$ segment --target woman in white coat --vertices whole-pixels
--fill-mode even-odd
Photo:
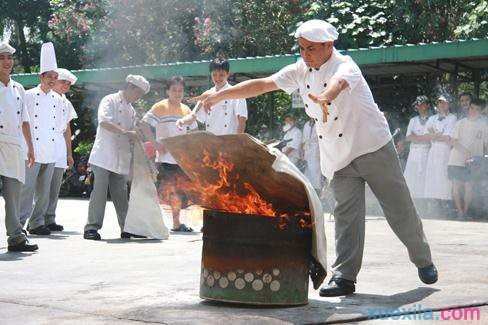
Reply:
[[[307,164],[305,169],[304,174],[307,177],[314,188],[319,194],[322,188],[322,176],[320,164],[320,158],[318,138],[316,131],[314,119],[311,119],[305,123],[302,133],[303,157]]]
[[[404,175],[411,194],[414,199],[420,199],[425,198],[425,189],[426,171],[429,151],[431,143],[431,137],[428,133],[427,127],[427,123],[429,116],[429,108],[427,96],[419,96],[414,103],[414,105],[419,114],[419,115],[412,118],[409,122],[406,135],[406,141],[410,143],[410,149],[405,169]]]
[[[439,96],[437,103],[437,114],[430,117],[427,123],[427,129],[432,138],[431,142],[431,146],[428,157],[426,178],[425,193],[426,198],[441,200],[451,200],[451,184],[448,178],[447,169],[451,148],[451,136],[457,119],[455,115],[449,112],[449,104],[447,100],[444,96]]]

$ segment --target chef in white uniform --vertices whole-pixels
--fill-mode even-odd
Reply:
[[[192,113],[184,118],[176,122],[180,129],[185,125],[191,125],[196,119],[205,126],[205,130],[216,135],[236,134],[245,132],[247,117],[248,117],[246,100],[242,99],[231,99],[222,101],[216,104],[210,113],[202,109],[197,105]],[[214,59],[209,66],[212,81],[215,85],[205,93],[213,93],[217,91],[229,88],[228,79],[230,75],[230,68],[228,60]]]
[[[24,139],[27,146],[27,166],[31,167],[34,163],[34,149],[32,143],[29,122],[29,115],[25,105],[25,91],[22,85],[14,81],[10,77],[14,62],[12,57],[16,50],[6,42],[1,42],[0,47],[0,176],[2,183],[2,192],[5,202],[5,222],[7,235],[8,251],[17,252],[23,252],[34,251],[38,249],[37,245],[29,244],[23,231],[19,216],[20,193],[22,185],[25,181],[25,153],[23,149]]]
[[[455,115],[449,112],[449,103],[445,96],[440,96],[437,101],[436,114],[430,117],[426,125],[428,131],[431,137],[431,146],[428,157],[427,164],[425,192],[425,197],[444,201],[452,199],[452,185],[448,177],[447,169],[451,148],[451,138],[457,119]]]
[[[307,177],[314,188],[319,195],[321,190],[323,186],[323,179],[320,166],[320,152],[317,131],[316,133],[315,119],[311,119],[305,123],[302,134],[303,158],[306,162],[306,166],[304,174]]]
[[[289,158],[292,163],[296,165],[300,159],[301,155],[302,141],[302,133],[300,129],[296,125],[296,121],[294,117],[289,115],[284,118],[283,133],[284,131],[283,140],[287,144],[282,148],[282,152]]]
[[[41,54],[40,85],[26,92],[25,102],[29,113],[32,138],[36,160],[32,168],[26,167],[26,180],[21,192],[20,215],[20,220],[23,226],[29,218],[27,229],[31,235],[48,235],[52,232],[45,226],[45,215],[49,201],[50,186],[56,159],[55,143],[57,120],[61,118],[58,114],[58,110],[61,103],[61,98],[53,89],[58,75],[56,71],[57,67],[53,43],[46,43],[42,45]]]
[[[409,122],[406,134],[406,141],[410,143],[410,148],[404,174],[408,186],[411,194],[414,199],[420,199],[425,198],[425,187],[427,162],[430,146],[431,137],[427,129],[427,121],[429,117],[429,109],[428,98],[425,96],[419,96],[414,103],[419,115],[412,118]]]
[[[54,91],[61,96],[61,105],[56,106],[57,110],[56,128],[55,138],[56,158],[55,166],[50,187],[50,194],[48,208],[45,217],[45,226],[51,231],[62,231],[64,227],[56,223],[56,210],[59,194],[64,172],[68,166],[72,167],[74,163],[71,144],[71,132],[70,121],[78,117],[71,102],[67,99],[65,94],[69,91],[71,86],[76,83],[77,77],[69,71],[65,69],[57,69],[58,78],[54,87]]]
[[[213,94],[200,96],[195,100],[201,100],[206,109],[210,109],[215,103],[228,99],[253,97],[264,93],[281,89],[289,93],[298,90],[302,97],[307,115],[315,119],[319,140],[322,174],[331,180],[331,185],[337,204],[335,210],[336,261],[333,265],[334,275],[327,286],[320,290],[321,296],[338,296],[350,294],[355,291],[355,281],[361,266],[363,253],[365,232],[365,183],[369,185],[380,202],[389,224],[408,250],[411,261],[416,265],[420,279],[425,283],[433,283],[437,281],[437,271],[432,262],[430,249],[424,234],[421,223],[412,200],[401,169],[386,119],[374,101],[371,91],[359,68],[350,57],[341,54],[332,46],[339,35],[333,26],[323,20],[311,20],[302,24],[295,33],[298,43],[302,60],[285,67],[271,77],[245,81],[237,85]]]
[[[102,228],[107,198],[107,191],[109,190],[116,210],[118,221],[121,231],[121,238],[128,238],[137,236],[123,231],[128,208],[128,176],[130,171],[131,157],[131,141],[138,138],[135,128],[136,114],[132,104],[150,91],[150,84],[144,77],[137,75],[127,75],[125,89],[116,93],[105,96],[101,101],[98,110],[98,126],[96,136],[89,160],[94,176],[94,183],[90,198],[87,224],[84,228],[84,238],[90,240],[101,240],[98,230]]]

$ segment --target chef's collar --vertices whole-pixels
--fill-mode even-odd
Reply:
[[[220,90],[218,91],[223,90],[227,88],[231,86],[230,85],[227,81],[222,88],[218,89]],[[217,88],[218,87],[214,86],[214,89],[217,90]]]
[[[334,47],[331,55],[328,60],[323,63],[319,68],[310,68],[309,66],[309,70],[310,72],[317,71],[324,71],[331,63],[331,61],[335,59],[337,55],[337,51]]]
[[[42,89],[40,84],[36,87],[38,88],[38,92],[41,94],[46,95],[50,94],[53,90],[52,89],[47,92],[44,92]]]
[[[122,90],[121,89],[118,93],[119,99],[120,97],[120,102],[122,103],[129,104],[129,103],[126,99]]]
[[[7,88],[11,87],[12,85],[12,78],[9,78],[9,80],[6,85],[2,82],[0,80],[0,87]]]

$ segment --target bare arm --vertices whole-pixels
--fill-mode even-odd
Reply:
[[[71,130],[70,123],[68,122],[66,130],[64,133],[64,137],[66,145],[67,153],[67,162],[69,167],[72,167],[74,164],[74,160],[72,154],[72,144],[71,137],[72,135]]]
[[[411,134],[405,138],[406,141],[416,143],[428,143],[432,140],[432,136],[428,134],[422,135],[417,135],[413,133]]]
[[[155,135],[150,125],[143,121],[141,121],[138,125],[139,129],[140,129],[142,134],[146,140],[150,141],[153,145],[154,147],[159,153],[164,154],[165,152],[164,146],[156,140]]]
[[[30,124],[27,122],[23,122],[22,125],[22,130],[28,149],[27,155],[28,165],[29,169],[33,165],[35,161],[33,144],[32,141],[30,129]]]
[[[472,154],[471,154],[470,150],[463,145],[456,139],[452,139],[451,144],[452,142],[453,147],[455,148],[464,154],[469,158],[470,158]]]
[[[346,80],[339,78],[332,78],[328,84],[326,89],[322,93],[318,95],[310,94],[308,95],[310,99],[321,106],[323,111],[323,117],[325,123],[327,121],[328,111],[328,107],[333,100],[345,89],[349,86]]]
[[[238,116],[238,124],[237,133],[245,133],[246,124],[247,120],[247,118],[242,116]]]

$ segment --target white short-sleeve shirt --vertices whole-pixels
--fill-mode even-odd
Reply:
[[[11,79],[6,86],[0,81],[0,134],[7,136],[13,141],[17,139],[19,145],[23,144],[22,122],[29,122],[29,116],[28,111],[25,105],[25,91],[22,85],[16,82]]]
[[[135,125],[135,119],[136,113],[132,105],[125,100],[121,91],[120,92],[108,95],[101,100],[98,110],[98,126],[95,141],[89,159],[90,164],[103,168],[118,174],[129,175],[131,160],[131,148],[129,138],[125,135],[112,132],[100,126],[102,121],[113,123],[127,130],[132,130]]]
[[[238,130],[238,116],[243,117],[247,119],[248,116],[246,100],[242,99],[231,99],[218,102],[217,104],[212,107],[211,111],[207,112],[203,109],[200,109],[196,114],[197,120],[205,125],[206,130],[216,135],[236,134]],[[231,86],[227,83],[221,90],[227,89]],[[215,90],[214,86],[211,90]]]
[[[300,129],[299,129],[295,126],[292,127],[292,128],[287,131],[284,135],[283,140],[290,140],[282,150],[283,152],[290,148],[294,150],[290,153],[288,157],[293,163],[298,163],[296,162],[300,159],[302,140],[302,133]]]
[[[64,93],[61,97],[61,105],[59,105],[58,114],[61,118],[57,119],[56,124],[55,144],[56,152],[56,159],[55,168],[67,168],[67,151],[66,142],[64,137],[64,133],[66,130],[70,121],[78,117],[76,112],[71,102],[67,99]]]
[[[464,118],[457,122],[452,133],[452,138],[458,141],[462,145],[469,150],[472,156],[481,156],[485,153],[484,150],[488,145],[488,125],[485,119],[481,117],[472,120],[468,118]],[[469,157],[463,152],[459,150],[454,146],[451,151],[449,159],[448,165],[462,167],[466,166],[466,161]]]
[[[424,135],[428,133],[427,126],[428,117],[427,117],[423,119],[419,116],[414,116],[416,117],[411,118],[408,125],[407,129],[406,136],[407,137],[413,134],[417,135],[418,136]],[[410,148],[421,147],[425,148],[430,146],[430,143],[424,142],[426,143],[417,143],[413,142],[410,144]]]
[[[345,167],[359,156],[378,150],[389,142],[392,138],[387,121],[375,102],[369,87],[356,63],[348,56],[343,55],[334,49],[330,58],[319,69],[309,68],[302,59],[282,69],[271,77],[278,87],[290,94],[297,89],[303,100],[307,115],[315,119],[320,148],[321,168],[323,175],[331,180],[335,172]],[[343,78],[348,84],[348,88],[340,93],[329,107],[329,114],[327,122],[323,121],[322,108],[307,97],[310,93],[318,95],[325,90],[328,82],[333,77]]]

